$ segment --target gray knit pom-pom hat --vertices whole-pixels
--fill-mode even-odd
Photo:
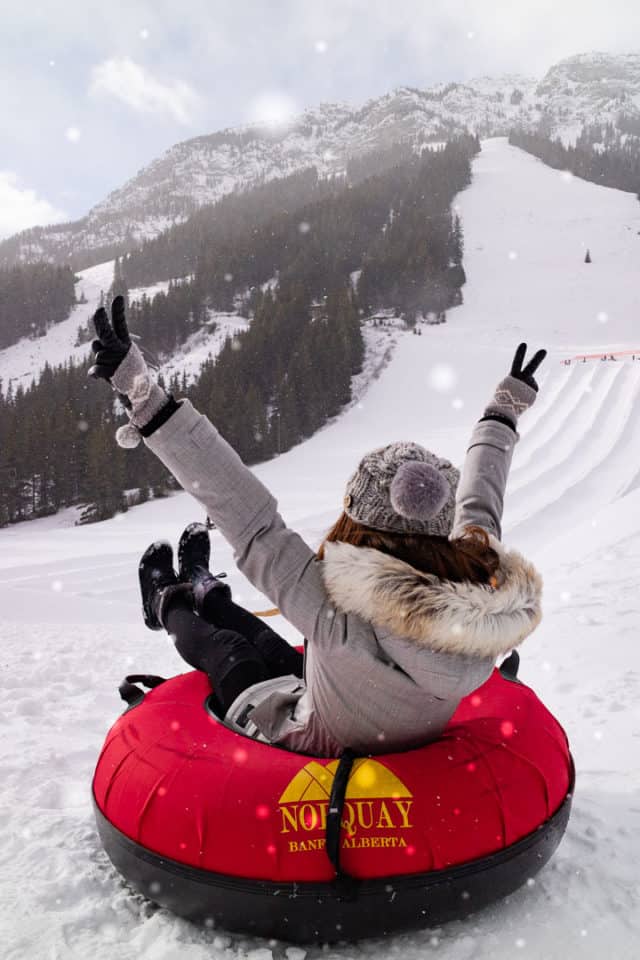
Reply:
[[[372,451],[363,457],[357,469],[348,481],[343,503],[345,513],[355,521],[381,531],[440,536],[448,536],[452,530],[455,507],[455,496],[460,476],[460,471],[447,460],[438,457],[419,445],[411,442],[396,442]]]

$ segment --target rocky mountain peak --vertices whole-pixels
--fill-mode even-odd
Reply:
[[[182,221],[201,206],[214,203],[226,193],[314,165],[322,177],[343,171],[349,158],[405,139],[418,148],[464,130],[487,136],[506,135],[514,125],[533,131],[543,124],[546,133],[574,142],[584,126],[607,123],[629,130],[629,121],[640,120],[640,53],[618,54],[591,52],[569,57],[552,66],[540,81],[518,74],[479,77],[465,82],[441,82],[425,89],[401,86],[358,107],[345,102],[327,102],[306,109],[284,126],[271,128],[255,124],[226,129],[180,142],[156,159],[75,223],[32,229],[0,243],[0,263],[45,259],[90,265],[120,253]]]

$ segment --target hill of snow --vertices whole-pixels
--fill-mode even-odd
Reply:
[[[86,328],[87,322],[98,307],[101,295],[110,289],[113,279],[113,260],[80,272],[80,282],[76,286],[76,296],[79,300],[84,295],[87,302],[78,304],[66,320],[52,326],[44,336],[36,338],[24,337],[15,344],[0,350],[0,378],[5,391],[11,386],[14,390],[19,386],[28,387],[47,363],[53,367],[66,362],[71,357],[77,362],[84,358],[90,351],[90,341],[76,346],[79,327]]]
[[[84,957],[108,960],[125,952],[144,960],[291,960],[440,957],[445,960],[513,960],[514,955],[547,960],[633,960],[640,937],[637,866],[640,855],[640,782],[637,771],[640,706],[637,636],[640,625],[640,491],[637,487],[640,410],[640,360],[563,362],[574,354],[637,348],[638,211],[633,196],[561,176],[500,140],[490,140],[475,161],[473,183],[458,199],[467,241],[465,304],[449,313],[448,324],[424,328],[421,338],[396,329],[394,354],[351,408],[300,446],[254,470],[277,496],[285,519],[315,547],[339,512],[345,481],[365,451],[395,439],[413,439],[460,464],[469,434],[520,340],[550,349],[541,371],[537,405],[523,417],[506,499],[504,541],[529,555],[544,575],[544,621],[523,647],[521,675],[559,717],[571,740],[579,774],[568,835],[548,868],[505,902],[460,923],[386,940],[285,952],[287,946],[190,926],[129,892],[101,851],[93,823],[90,796],[91,774],[106,731],[119,713],[116,686],[126,672],[176,673],[186,669],[166,636],[148,632],[142,623],[136,578],[138,557],[152,539],[167,537],[175,543],[185,523],[202,518],[202,510],[187,493],[146,504],[100,525],[73,529],[62,516],[0,530],[0,629],[3,663],[2,747],[4,848],[0,898],[6,960]],[[236,570],[227,544],[213,532],[213,567],[227,570],[236,599],[253,610],[269,603]],[[300,638],[279,616],[270,623],[293,642]],[[593,264],[583,264],[584,242],[592,249]]]
[[[78,363],[91,353],[91,340],[77,344],[79,326],[85,331],[91,327],[91,318],[99,305],[102,294],[108,291],[113,281],[113,260],[78,272],[79,280],[76,291],[77,298],[84,296],[86,302],[78,304],[72,311],[68,319],[51,327],[44,336],[35,339],[27,337],[0,351],[0,380],[5,391],[11,386],[14,390],[19,386],[27,387],[37,378],[47,363],[54,368],[70,359]],[[210,310],[208,323],[189,338],[170,359],[160,365],[160,370],[166,377],[177,371],[186,372],[189,379],[194,378],[209,355],[215,357],[222,347],[227,336],[233,336],[248,326],[248,319],[233,313],[218,312]],[[151,299],[159,292],[166,292],[169,282],[160,282],[151,286],[132,289],[129,293],[129,301],[140,300],[145,295]]]

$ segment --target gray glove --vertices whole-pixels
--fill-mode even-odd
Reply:
[[[500,382],[496,388],[493,399],[485,409],[484,416],[496,415],[506,417],[516,424],[520,415],[534,404],[538,390],[538,385],[533,375],[547,355],[547,350],[539,350],[523,369],[522,365],[527,348],[526,343],[521,343],[517,348],[512,365],[510,374]]]
[[[111,379],[114,389],[127,397],[131,406],[129,412],[130,422],[139,429],[149,423],[158,412],[168,401],[168,397],[164,390],[153,380],[143,355],[136,344],[132,343],[126,355],[117,368]]]

